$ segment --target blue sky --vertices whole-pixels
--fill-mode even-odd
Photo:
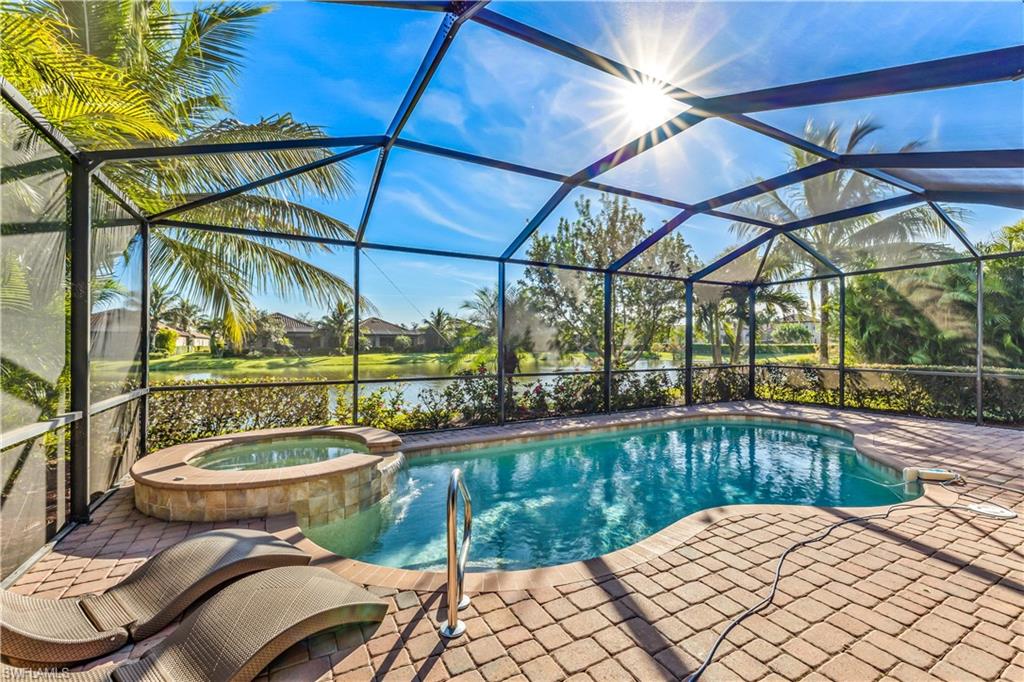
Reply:
[[[1000,3],[744,3],[660,4],[494,2],[491,8],[666,79],[700,94],[710,96],[1019,44],[1024,32],[1024,6],[1013,0]],[[560,172],[572,173],[683,108],[668,99],[472,23],[464,26],[406,128],[405,137]],[[260,20],[232,105],[243,121],[285,112],[337,135],[384,132],[442,18],[436,13],[285,1]],[[400,150],[392,154],[367,234],[369,241],[498,254],[556,188],[547,181]],[[885,126],[875,141],[878,151],[894,150],[909,140],[921,141],[923,150],[1021,147],[1022,85],[1019,81],[754,115],[759,119],[798,134],[808,119],[847,124],[868,116]],[[698,201],[788,169],[787,147],[722,120],[709,120],[606,174],[601,181],[686,201]],[[411,324],[432,306],[453,309],[477,286],[494,282],[495,265],[374,252],[401,292],[364,262],[365,287],[385,317]],[[367,154],[350,162],[358,192],[347,200],[319,208],[353,224],[357,223],[376,155]],[[733,241],[713,219],[701,219],[681,231],[705,260],[712,259]],[[979,239],[1015,216],[1010,211],[973,207],[970,236]],[[640,203],[649,225],[654,226],[674,215],[672,209]],[[309,309],[302,301],[263,300],[261,305],[294,313]],[[314,259],[325,267],[350,269],[350,256]],[[571,197],[541,229],[550,230],[559,215],[571,215]]]

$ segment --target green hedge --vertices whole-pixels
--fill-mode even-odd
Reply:
[[[946,419],[973,421],[976,417],[976,376],[969,368],[940,366],[873,366],[869,369],[846,367],[845,406]],[[759,365],[756,371],[755,395],[761,399],[788,402],[838,406],[838,368],[800,367],[796,368]],[[1001,371],[1005,376],[983,375],[983,418],[986,423],[1024,426],[1024,370]],[[920,374],[916,371],[955,372],[957,376]]]
[[[323,385],[225,388],[151,392],[149,399],[148,447],[150,451],[197,439],[239,431],[290,426],[301,426],[332,423],[348,409],[347,390],[337,391],[337,404],[332,415],[330,386]],[[164,385],[171,386],[200,385],[202,381],[177,381]],[[258,383],[267,379],[238,379],[234,384]]]
[[[350,386],[341,384],[155,391],[149,397],[149,450],[216,435],[254,429],[352,422]],[[497,380],[491,376],[450,380],[442,389],[425,387],[412,399],[404,384],[387,384],[363,392],[360,399],[360,424],[401,432],[497,423]],[[971,373],[949,376],[911,374],[893,367],[881,373],[847,368],[846,406],[950,419],[973,420],[975,416],[975,376]],[[570,373],[547,379],[510,379],[506,391],[506,416],[509,421],[600,412],[603,408],[602,375]],[[756,369],[755,394],[759,399],[838,406],[838,369],[809,367],[786,368],[760,364]],[[612,406],[614,410],[677,405],[684,403],[685,372],[678,370],[613,374]],[[986,376],[983,381],[985,421],[993,424],[1024,425],[1024,371],[1013,371],[1014,378]],[[712,368],[697,366],[693,373],[694,403],[707,403],[745,399],[748,387],[748,367]],[[185,387],[203,382],[178,381],[167,385]],[[239,379],[238,384],[257,383],[268,379]],[[952,368],[926,368],[948,371]]]

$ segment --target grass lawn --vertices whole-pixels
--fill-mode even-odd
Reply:
[[[193,352],[150,360],[150,370],[157,384],[160,379],[197,378],[265,377],[279,375],[284,379],[323,377],[335,379],[346,379],[352,377],[352,355],[271,356],[258,358],[236,357],[214,357],[205,352]],[[369,379],[399,376],[444,376],[450,374],[454,355],[450,353],[364,353],[359,358],[361,375]],[[564,357],[560,363],[556,357],[523,359],[521,371],[540,371],[570,366],[580,367],[589,364],[583,355]],[[785,364],[804,364],[816,361],[814,354],[774,355],[758,354],[758,361]],[[708,354],[694,353],[694,364],[710,364],[713,358]],[[662,353],[648,360],[673,365],[672,356],[668,353]],[[461,364],[467,370],[475,365],[472,359],[466,359]],[[102,374],[102,367],[94,366]]]

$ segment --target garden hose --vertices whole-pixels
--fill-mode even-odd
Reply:
[[[830,525],[815,536],[801,540],[789,546],[779,558],[768,595],[759,602],[736,616],[720,634],[713,644],[700,667],[686,678],[687,682],[696,682],[712,663],[719,648],[733,629],[747,618],[765,609],[773,603],[782,575],[782,570],[787,557],[799,548],[825,539],[836,529],[845,525],[886,519],[895,511],[901,509],[938,509],[946,511],[955,510],[965,511],[1000,520],[1007,520],[1017,515],[1012,511],[979,498],[965,493],[957,493],[972,499],[980,500],[983,504],[967,505],[947,505],[931,504],[923,505],[904,503],[892,505],[886,511],[863,516],[846,518]],[[1024,491],[996,484],[980,483],[978,485],[1002,489],[1024,495]],[[958,474],[954,479],[940,483],[944,488],[952,484],[965,484],[967,480]]]

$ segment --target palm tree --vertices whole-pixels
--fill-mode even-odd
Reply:
[[[352,329],[354,318],[354,308],[349,302],[340,298],[330,312],[315,323],[316,328],[329,339],[333,346],[343,355],[352,350]]]
[[[926,206],[906,210],[884,218],[871,214],[838,222],[826,223],[799,231],[800,235],[819,252],[836,262],[860,266],[889,264],[887,259],[938,246],[921,243],[922,238],[945,236],[947,229],[936,214]],[[877,201],[893,194],[896,188],[858,171],[842,169],[751,198],[740,205],[739,213],[779,224],[828,213]],[[873,151],[868,139],[882,127],[867,120],[854,124],[844,140],[840,126],[834,122],[822,129],[808,120],[803,137],[821,147],[837,153],[861,153]],[[792,273],[808,265],[816,272],[824,272],[822,265],[805,251],[786,239],[778,239],[765,262],[764,274],[768,280],[774,275]],[[818,282],[818,301],[814,302],[812,282],[811,309],[819,315],[820,333],[818,360],[822,365],[829,362],[829,300],[833,284],[825,278]],[[790,148],[790,170],[801,168],[820,160],[817,156],[799,149]],[[749,236],[755,228],[747,224],[737,222],[732,229],[738,236]],[[913,141],[903,146],[902,151],[910,150],[919,145]]]
[[[4,50],[0,52],[0,70],[51,122],[84,148],[250,141],[322,136],[324,130],[281,115],[246,124],[231,118],[228,89],[239,73],[246,41],[253,34],[256,18],[270,9],[266,5],[243,2],[206,3],[180,14],[168,0],[121,2],[56,0],[6,5],[0,13]],[[276,240],[255,240],[234,235],[176,229],[155,229],[152,233],[152,279],[196,302],[222,321],[225,335],[236,345],[253,325],[251,296],[264,292],[286,297],[298,293],[310,303],[326,306],[353,295],[349,284],[329,270],[316,267],[305,259],[316,251],[331,251],[328,246]],[[200,197],[326,157],[330,151],[315,149],[107,163],[103,170],[147,212],[158,212]],[[352,237],[350,226],[300,203],[309,195],[331,200],[349,193],[353,187],[346,166],[334,164],[179,216],[191,221],[335,238]]]
[[[156,333],[161,323],[167,323],[171,321],[173,312],[180,302],[180,298],[176,295],[169,292],[166,286],[154,282],[150,291],[149,311],[150,321],[150,344],[154,342]]]
[[[499,304],[497,287],[481,287],[475,291],[473,297],[462,304],[462,309],[469,311],[469,322],[478,330],[477,334],[463,341],[455,351],[458,360],[473,354],[481,364],[497,364],[497,336]],[[502,363],[506,374],[513,374],[519,370],[519,353],[533,351],[531,327],[533,315],[522,289],[515,286],[507,286],[505,293],[505,333]]]
[[[181,300],[176,307],[170,311],[170,318],[172,325],[181,331],[187,333],[186,342],[187,340],[186,349],[192,351],[192,338],[190,334],[197,330],[203,318],[202,309],[197,305],[186,300]]]
[[[429,312],[422,322],[426,327],[433,329],[441,339],[446,350],[450,350],[453,344],[451,340],[454,336],[456,332],[456,318],[440,307]]]
[[[197,329],[202,317],[202,309],[194,303],[183,299],[175,308],[170,311],[170,318],[174,326],[183,331],[187,332],[191,332]]]

